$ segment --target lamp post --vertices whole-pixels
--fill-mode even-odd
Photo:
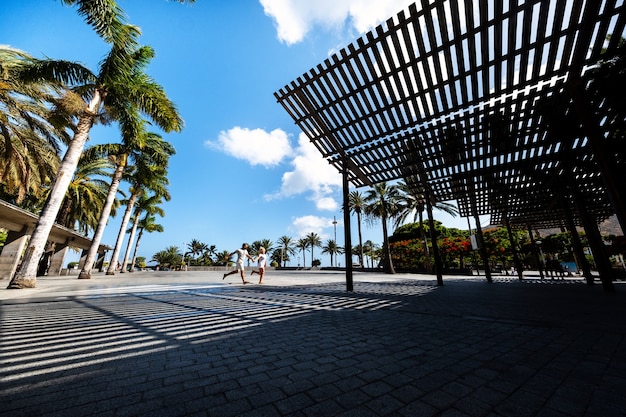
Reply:
[[[337,217],[333,216],[333,223],[332,221],[334,228],[334,237],[335,243],[337,243],[336,228],[337,223],[336,218]]]

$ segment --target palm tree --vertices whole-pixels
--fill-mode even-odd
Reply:
[[[399,205],[398,206],[399,192],[397,186],[384,182],[376,184],[367,192],[364,200],[366,204],[364,212],[371,218],[380,218],[383,230],[384,262],[385,272],[392,274],[395,273],[391,256],[388,238],[387,223],[389,219],[394,218],[398,211]]]
[[[214,262],[213,257],[217,255],[217,249],[215,245],[202,244],[204,245],[201,248],[201,259],[200,264],[203,265],[212,265]]]
[[[348,206],[351,213],[357,213],[357,223],[359,242],[359,261],[360,265],[364,266],[363,260],[364,254],[363,250],[362,233],[361,225],[362,221],[361,216],[365,205],[363,196],[360,192],[355,190],[349,193],[348,200]]]
[[[313,267],[314,255],[314,248],[316,247],[320,247],[322,242],[321,243],[321,239],[319,235],[313,232],[310,232],[305,238],[307,245],[311,247],[311,267]]]
[[[282,264],[284,268],[286,266],[286,262],[289,258],[289,255],[295,255],[295,247],[294,249],[295,244],[292,238],[288,236],[284,235],[279,238],[278,241],[281,251],[280,260],[279,264]]]
[[[334,255],[344,253],[344,251],[342,247],[338,246],[335,240],[329,239],[323,247],[322,245],[322,253],[327,254],[325,253],[330,254],[331,263],[331,267],[335,266],[333,261],[334,259]]]
[[[177,267],[182,263],[183,257],[180,253],[179,248],[175,246],[170,246],[163,250],[158,252],[154,254],[152,260],[158,262],[162,266],[173,268]]]
[[[114,172],[107,197],[99,218],[98,225],[95,232],[82,269],[78,277],[82,279],[91,279],[91,272],[97,257],[97,253],[104,231],[109,219],[111,208],[115,202],[115,196],[124,175],[129,175],[129,160],[136,165],[153,163],[158,164],[167,164],[171,147],[168,143],[163,141],[160,136],[154,133],[146,133],[142,131],[143,127],[142,122],[139,132],[126,124],[134,123],[126,121],[121,124],[124,144],[115,144],[97,145],[89,149],[92,154],[103,156],[107,155],[109,159],[115,166]],[[137,136],[128,137],[129,131]],[[115,265],[111,265],[110,269],[115,269]]]
[[[72,66],[76,71],[68,73],[68,66],[55,65],[47,61],[42,66],[32,66],[28,75],[33,78],[42,79],[60,79],[65,82],[78,81],[82,83],[67,94],[73,104],[79,97],[83,99],[81,111],[74,113],[78,115],[73,137],[68,147],[53,184],[48,198],[33,232],[28,249],[24,255],[22,265],[9,284],[10,288],[34,287],[36,283],[36,273],[38,262],[44,250],[47,239],[90,132],[91,128],[103,110],[113,118],[120,120],[128,114],[129,109],[139,110],[166,132],[181,130],[183,122],[174,105],[169,99],[163,89],[145,74],[143,70],[155,52],[149,47],[139,47],[137,43],[140,32],[138,28],[127,24],[123,13],[114,1],[100,2],[85,0],[65,0],[66,4],[78,5],[79,12],[85,19],[106,42],[111,45],[111,50],[102,62],[97,75],[80,66]],[[127,127],[133,126],[128,122]]]
[[[374,251],[377,250],[378,245],[374,244],[371,240],[367,239],[363,245],[363,249],[364,253],[366,253],[369,258],[369,260],[368,264],[371,269],[372,266],[372,260]]]
[[[79,162],[77,169],[69,186],[61,208],[55,222],[71,229],[80,231],[86,235],[97,228],[99,214],[102,210],[110,185],[102,178],[109,176],[110,162],[105,158],[98,157],[92,158],[84,153]]]
[[[165,230],[161,224],[156,223],[156,217],[153,215],[149,215],[148,213],[140,220],[138,225],[139,231],[136,243],[135,244],[131,264],[135,266],[137,258],[137,253],[144,231],[149,233],[156,232],[162,233]]]
[[[430,271],[430,250],[428,244],[428,239],[424,229],[423,218],[423,213],[426,207],[425,195],[408,186],[405,182],[399,182],[397,186],[400,192],[399,197],[399,210],[394,224],[396,228],[407,220],[409,217],[413,216],[413,223],[419,222],[419,229],[424,247],[426,269]],[[454,218],[458,214],[458,210],[456,206],[450,203],[442,202],[434,202],[433,207],[449,214]]]
[[[64,85],[60,80],[52,78],[33,78],[27,75],[31,68],[41,65],[41,62],[22,51],[5,46],[0,46],[0,82],[2,86],[0,90],[0,154],[2,158],[0,164],[0,195],[6,200],[20,206],[27,196],[42,200],[60,164],[59,156],[61,145],[69,143],[70,139],[71,118],[56,111],[51,105],[59,103],[59,97],[64,89]]]
[[[273,242],[269,239],[263,239],[259,241],[254,241],[250,246],[250,251],[252,256],[257,256],[260,252],[260,248],[262,247],[266,249],[266,253],[270,253],[270,252],[273,248]],[[250,261],[248,259],[248,265]]]
[[[223,251],[218,253],[216,253],[216,262],[217,264],[227,266],[230,261],[230,253],[227,249]]]
[[[308,241],[306,238],[302,238],[297,241],[296,245],[295,245],[298,250],[299,248],[303,256],[303,266],[307,265],[306,264],[305,257],[305,252],[309,245]]]
[[[131,195],[127,202],[126,208],[118,234],[115,246],[112,254],[111,263],[106,273],[108,275],[115,275],[115,269],[114,264],[117,263],[127,225],[130,219],[131,214],[136,201],[143,193],[149,190],[169,201],[170,197],[166,187],[168,186],[167,174],[167,165],[151,165],[155,162],[152,158],[148,158],[143,154],[144,158],[139,159],[137,165],[133,167],[134,171],[132,175],[133,180],[133,184],[130,188]],[[169,143],[162,141],[162,146],[168,149],[167,153],[173,154],[174,150]]]
[[[143,194],[138,199],[134,209],[134,215],[127,245],[120,272],[125,272],[129,259],[130,254],[137,229],[139,225],[139,218],[142,213],[145,212],[149,215],[154,215],[159,214],[162,218],[165,214],[163,210],[159,205],[162,203],[163,196],[156,194],[148,196],[147,194]],[[129,268],[129,272],[134,272],[134,263],[131,263],[131,267]]]
[[[184,253],[183,257],[185,261],[187,263],[188,255],[192,255],[192,257],[196,257],[200,256],[203,252],[207,245],[196,239],[192,239],[190,243],[187,244],[187,248],[188,250]]]

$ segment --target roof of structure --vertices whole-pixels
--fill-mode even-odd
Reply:
[[[621,0],[588,1],[578,0],[421,0],[276,92],[276,98],[326,159],[341,172],[346,161],[349,181],[357,187],[402,179],[419,195],[427,191],[438,201],[456,200],[462,216],[491,214],[493,223],[499,222],[505,213],[513,224],[552,227],[562,224],[564,206],[573,205],[573,196],[560,192],[567,186],[575,186],[586,202],[587,210],[599,221],[613,214],[592,149],[591,138],[562,127],[567,134],[560,135],[558,128],[546,129],[545,99],[566,92],[572,97],[591,65],[618,52],[626,21],[626,13]],[[612,133],[610,124],[604,124],[600,135],[603,139]]]
[[[38,219],[36,215],[2,200],[0,200],[0,227],[12,231],[24,231],[30,234],[34,229]],[[52,228],[49,236],[48,241],[60,244],[66,244],[70,246],[85,249],[89,249],[92,243],[91,239],[75,231],[55,223]],[[112,250],[109,246],[100,244],[98,252]]]

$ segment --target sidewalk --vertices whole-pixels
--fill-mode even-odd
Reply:
[[[435,277],[414,275],[354,274],[354,292],[346,293],[343,273],[318,271],[269,272],[262,284],[243,285],[233,274],[224,281],[220,272],[144,272],[80,280],[73,277],[41,278],[34,290],[0,290],[0,416],[477,416],[626,416],[626,284],[617,283],[614,295],[603,292],[600,285],[586,286],[582,279],[559,281],[495,277],[492,285],[482,277],[444,277],[444,287],[437,287]]]

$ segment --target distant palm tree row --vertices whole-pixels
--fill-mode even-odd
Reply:
[[[382,183],[374,185],[363,194],[357,190],[350,192],[348,206],[351,214],[356,214],[357,220],[359,243],[350,251],[358,257],[358,265],[372,267],[374,262],[380,260],[386,271],[390,273],[395,272],[391,259],[389,242],[388,223],[393,219],[393,227],[398,227],[411,218],[414,223],[419,221],[424,247],[428,250],[427,237],[423,231],[423,213],[426,208],[425,196],[413,191],[405,182],[401,181],[396,184]],[[288,236],[281,236],[275,246],[269,238],[253,242],[250,250],[252,254],[256,254],[261,246],[265,247],[272,263],[278,266],[286,267],[292,256],[299,252],[302,256],[302,266],[307,265],[307,251],[310,251],[310,267],[320,266],[320,261],[315,258],[315,248],[322,248],[321,253],[330,255],[330,267],[338,266],[337,256],[345,253],[345,248],[338,245],[335,240],[329,239],[323,245],[320,235],[312,232],[299,239]],[[208,245],[194,238],[187,246],[187,251],[182,254],[176,246],[171,246],[155,254],[152,260],[167,266],[188,265],[225,265],[230,261],[228,249],[218,253],[215,245]],[[382,223],[383,239],[382,249],[371,241],[362,242],[362,220],[371,223],[378,220]],[[435,202],[433,206],[454,216],[458,212],[454,205],[443,202]]]
[[[255,257],[262,246],[270,256],[270,262],[278,266],[286,267],[293,257],[299,249],[303,259],[303,266],[306,262],[306,252],[310,249],[311,257],[311,267],[320,265],[320,261],[314,258],[314,248],[321,248],[321,253],[331,255],[331,266],[335,266],[334,260],[336,255],[345,253],[343,249],[333,240],[329,238],[324,245],[319,235],[315,233],[309,233],[306,237],[296,240],[289,236],[281,236],[278,240],[276,245],[269,239],[255,240],[250,246],[249,252]],[[227,265],[231,261],[229,256],[232,251],[224,250],[219,253],[215,245],[209,245],[194,238],[187,246],[186,251],[182,254],[177,246],[171,246],[154,254],[152,260],[168,267],[176,267],[181,265],[200,266],[214,265],[219,266]]]
[[[20,267],[8,286],[12,288],[34,287],[39,264],[46,247],[49,234],[55,222],[85,234],[93,233],[92,243],[78,277],[90,278],[97,259],[97,252],[109,217],[123,207],[123,217],[107,272],[113,275],[119,266],[123,272],[132,264],[143,234],[163,230],[156,222],[156,215],[164,215],[159,206],[170,198],[167,179],[169,160],[175,153],[174,147],[157,133],[148,130],[154,125],[164,132],[179,132],[183,127],[183,119],[163,89],[144,71],[154,56],[153,48],[139,44],[140,29],[128,22],[125,14],[115,1],[63,0],[64,5],[74,6],[85,21],[110,48],[95,71],[74,62],[37,58],[7,46],[0,46],[0,149],[3,155],[0,165],[0,198],[38,214],[39,219],[32,234]],[[362,243],[361,222],[380,220],[383,228],[383,265],[393,273],[388,242],[388,221],[396,219],[396,225],[413,212],[419,213],[420,221],[424,198],[415,195],[403,184],[377,184],[363,195],[356,190],[349,194],[349,211],[357,215],[359,242],[356,250],[360,265],[364,265],[366,246]],[[310,266],[316,266],[315,249],[330,255],[332,267],[345,249],[331,239],[323,245],[319,235],[311,233],[297,240],[287,236],[279,238],[276,247],[268,240],[258,242],[272,253],[272,260],[284,266],[297,250],[301,252],[304,266],[310,249]],[[120,128],[110,143],[86,147],[93,124],[113,125]],[[194,248],[182,255],[183,261],[225,263],[226,252]],[[130,184],[126,193],[120,190],[121,182]],[[125,253],[121,250],[127,232],[129,236]]]
[[[76,6],[78,12],[110,49],[95,71],[70,61],[33,58],[28,53],[0,45],[0,151],[4,156],[0,168],[0,198],[39,214],[39,219],[32,234],[20,267],[9,284],[10,288],[35,287],[39,261],[43,255],[52,226],[56,222],[84,233],[95,232],[80,278],[90,278],[104,228],[110,215],[122,204],[126,205],[123,221],[107,274],[115,273],[123,238],[133,213],[133,229],[142,232],[153,230],[140,225],[141,212],[150,213],[139,202],[143,199],[158,207],[163,199],[169,200],[167,174],[169,158],[175,153],[173,147],[158,134],[147,130],[149,126],[156,126],[165,132],[181,131],[183,120],[163,89],[144,71],[154,56],[153,48],[139,44],[140,29],[127,22],[126,16],[115,1],[63,0],[64,5]],[[92,126],[97,123],[119,125],[119,142],[85,149]],[[122,202],[117,197],[121,180],[130,183],[130,195]]]

